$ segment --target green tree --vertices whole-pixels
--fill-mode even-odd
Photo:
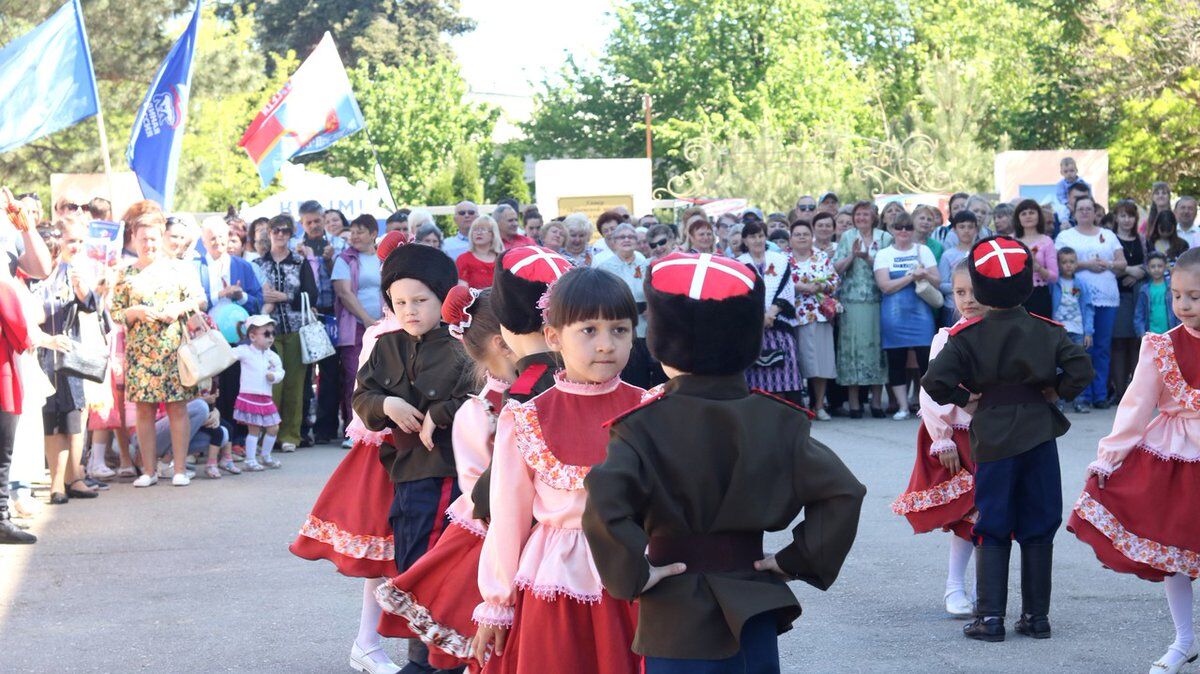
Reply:
[[[451,185],[454,196],[454,200],[446,203],[456,203],[460,201],[467,200],[477,203],[483,202],[483,183],[479,168],[479,154],[478,149],[475,145],[466,144],[458,148],[453,155],[453,171]]]
[[[460,0],[233,0],[225,6],[226,13],[236,9],[253,12],[257,25],[257,40],[265,53],[285,53],[291,49],[303,57],[312,51],[326,31],[331,32],[346,63],[354,63],[362,59],[378,65],[401,65],[410,57],[443,58],[451,56],[451,51],[442,37],[460,35],[474,29],[474,22],[460,15]]]
[[[520,204],[527,204],[530,200],[529,186],[525,179],[525,163],[520,157],[513,155],[506,155],[500,162],[491,180],[488,195],[489,201],[493,203],[502,198],[509,197],[516,199]]]
[[[466,86],[455,63],[445,59],[428,60],[419,58],[399,66],[373,65],[363,61],[349,71],[352,86],[366,122],[366,130],[341,140],[325,152],[305,158],[305,162],[324,173],[373,182],[374,157],[369,140],[373,141],[393,195],[398,203],[414,203],[424,200],[430,180],[458,147],[483,141],[490,136],[498,115],[496,109],[465,103]]]

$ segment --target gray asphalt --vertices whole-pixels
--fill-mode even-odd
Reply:
[[[304,561],[290,555],[286,548],[343,451],[330,445],[283,456],[284,469],[211,481],[199,478],[183,490],[164,484],[142,491],[121,483],[97,500],[52,507],[32,525],[42,542],[30,547],[0,546],[0,672],[236,671],[349,672],[348,652],[357,628],[362,582],[337,575],[330,564]],[[896,422],[889,419],[817,423],[814,435],[835,449],[869,489],[858,539],[838,582],[827,593],[794,583],[805,614],[780,641],[784,672],[1145,672],[1174,637],[1160,586],[1102,569],[1089,549],[1062,530],[1056,550],[1052,640],[1036,641],[1011,634],[1004,644],[984,644],[963,639],[960,621],[945,617],[941,603],[949,538],[944,533],[914,536],[904,520],[891,514],[890,502],[906,486],[914,458],[915,421]],[[1066,510],[1078,495],[1085,465],[1094,457],[1096,440],[1110,428],[1112,413],[1074,416],[1075,428],[1060,442]],[[1019,573],[1014,559],[1009,615],[1019,614]],[[787,542],[785,534],[771,534],[769,549]],[[402,644],[392,643],[389,649],[398,660]]]

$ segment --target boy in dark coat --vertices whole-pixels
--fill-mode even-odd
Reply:
[[[585,482],[589,493],[582,524],[606,590],[616,598],[638,601],[639,619],[633,651],[646,656],[646,673],[693,672],[700,666],[728,666],[746,672],[779,672],[777,637],[800,615],[800,607],[785,580],[803,580],[823,590],[834,581],[854,540],[865,489],[831,450],[810,438],[810,417],[799,407],[747,387],[745,371],[760,353],[764,308],[764,281],[747,265],[724,258],[676,253],[654,262],[645,281],[649,348],[671,378],[659,395],[614,421],[606,461],[592,469]],[[793,541],[774,555],[763,555],[763,532],[785,529],[803,509],[806,518],[793,528]]]
[[[1071,425],[1052,401],[1077,397],[1095,376],[1086,350],[1074,343],[1059,323],[1029,313],[1021,306],[1032,291],[1032,257],[1025,246],[1011,237],[1000,236],[974,244],[967,259],[977,301],[991,309],[983,316],[956,326],[944,348],[929,366],[921,385],[936,402],[961,406],[979,400],[969,429],[972,454],[977,466],[974,498],[980,516],[972,531],[976,540],[977,618],[963,629],[966,637],[987,641],[1004,641],[1010,544],[1014,537],[1021,546],[1022,614],[1015,627],[1019,633],[1038,638],[1050,638],[1048,615],[1050,601],[1053,539],[1062,519],[1061,480],[1056,441]]]

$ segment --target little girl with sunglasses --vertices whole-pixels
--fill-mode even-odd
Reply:
[[[242,344],[234,350],[241,367],[240,385],[234,408],[234,419],[247,426],[248,432],[245,443],[245,469],[256,472],[263,471],[264,467],[279,468],[281,463],[271,457],[281,418],[272,398],[272,387],[283,380],[285,374],[281,358],[271,348],[274,341],[274,319],[264,315],[256,315],[248,318],[244,325],[249,344]],[[265,431],[261,446],[261,460],[258,456],[260,431]]]

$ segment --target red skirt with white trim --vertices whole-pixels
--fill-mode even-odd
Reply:
[[[1093,548],[1098,559],[1107,568],[1156,582],[1176,573],[1183,573],[1193,578],[1200,577],[1200,500],[1200,463],[1163,458],[1139,447],[1128,455],[1119,469],[1106,479],[1105,488],[1099,489],[1096,476],[1090,476],[1068,520],[1067,529]]]
[[[330,560],[342,575],[365,578],[384,578],[395,574],[393,534],[388,517],[394,494],[393,484],[379,459],[377,445],[358,441],[331,475],[296,538],[289,548],[293,554],[308,560]]]
[[[485,674],[546,674],[550,672],[570,672],[574,674],[633,674],[643,671],[643,659],[631,650],[637,623],[637,608],[633,603],[615,599],[604,592],[599,602],[585,603],[561,595],[551,600],[538,598],[530,589],[518,593],[513,624],[502,655],[491,657],[484,669]]]
[[[917,456],[907,490],[892,503],[893,512],[907,518],[915,533],[923,533],[935,530],[949,531],[966,540],[972,540],[971,532],[978,515],[974,502],[974,481],[975,465],[970,455],[969,432],[965,429],[955,429],[953,435],[962,469],[952,475],[930,451],[933,441],[922,423],[918,430]]]
[[[476,630],[472,615],[475,607],[483,601],[478,588],[478,567],[483,544],[483,531],[474,531],[454,521],[435,546],[406,571],[379,588],[376,595],[383,612],[377,631],[384,637],[409,638],[418,637],[430,647],[429,662],[436,670],[453,669],[466,665],[476,672],[480,666],[470,655],[470,641]]]

